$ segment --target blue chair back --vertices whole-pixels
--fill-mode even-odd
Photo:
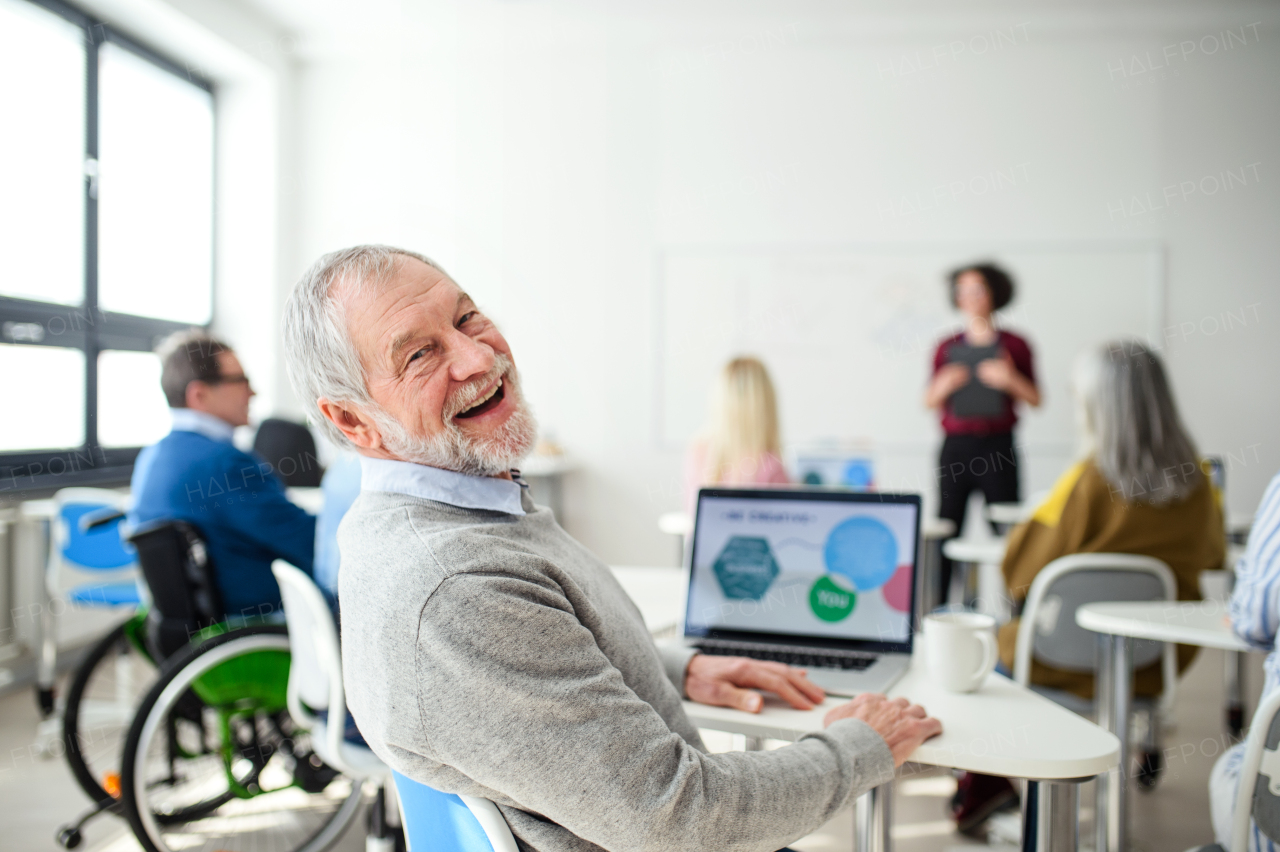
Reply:
[[[80,529],[80,521],[86,515],[111,507],[99,504],[67,503],[60,508],[61,520],[65,526],[66,536],[61,553],[66,561],[86,570],[117,570],[133,564],[137,558],[133,548],[127,545],[120,536],[120,518],[87,531]]]
[[[394,780],[404,819],[404,830],[410,852],[495,852],[493,847],[477,819],[458,795],[443,793],[394,771]]]

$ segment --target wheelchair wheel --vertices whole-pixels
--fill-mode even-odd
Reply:
[[[131,639],[130,632],[134,627],[132,619],[116,627],[94,646],[75,674],[67,694],[63,720],[63,741],[66,759],[78,783],[94,803],[113,801],[119,797],[121,762],[124,741],[137,706],[156,676],[154,663]]]
[[[138,839],[147,852],[176,852],[180,850],[259,850],[275,852],[322,852],[335,842],[357,814],[363,799],[362,783],[325,766],[311,750],[306,732],[295,728],[285,706],[284,684],[287,679],[289,643],[283,626],[258,626],[231,631],[182,650],[164,663],[161,674],[138,708],[124,747],[121,807]]]

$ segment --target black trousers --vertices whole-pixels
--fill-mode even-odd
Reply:
[[[957,535],[963,531],[969,497],[976,489],[981,491],[987,504],[1002,502],[1018,502],[1020,498],[1019,477],[1019,464],[1012,433],[989,435],[950,435],[945,438],[941,451],[937,473],[939,489],[939,517],[954,521]],[[953,562],[943,556],[935,601],[940,604],[944,602],[951,583]]]

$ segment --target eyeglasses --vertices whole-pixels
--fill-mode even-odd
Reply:
[[[251,379],[242,373],[237,375],[221,376],[207,381],[208,384],[249,384]]]

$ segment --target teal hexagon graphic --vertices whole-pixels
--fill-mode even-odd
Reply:
[[[730,538],[714,562],[713,570],[725,596],[730,599],[761,600],[779,573],[778,565],[770,549],[767,539],[758,537],[735,536]]]

